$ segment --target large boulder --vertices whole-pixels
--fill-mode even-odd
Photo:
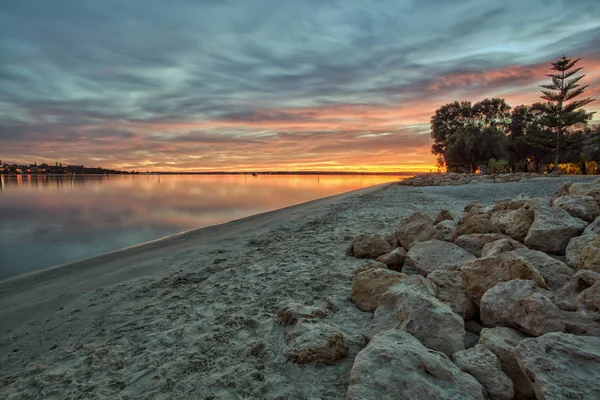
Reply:
[[[460,271],[442,270],[438,270],[428,274],[427,279],[434,283],[436,288],[436,295],[437,299],[450,306],[453,311],[465,320],[471,319],[476,312],[477,308],[465,291],[462,276]]]
[[[444,220],[434,226],[431,236],[431,239],[435,239],[450,242],[453,240],[453,235],[456,228],[457,223],[452,220]]]
[[[580,268],[600,272],[600,235],[596,235],[594,239],[584,246],[582,250],[579,258],[580,264]]]
[[[540,337],[525,339],[516,347],[516,356],[518,363],[529,379],[535,392],[537,399],[584,399],[595,400],[600,398],[600,381],[598,377],[600,370],[600,338],[578,336],[566,333],[555,332],[546,334]]]
[[[524,240],[533,222],[529,215],[529,213],[525,208],[520,208],[516,210],[498,211],[493,213],[490,219],[492,223],[499,227],[502,232],[511,238],[521,242]]]
[[[442,399],[473,399],[484,400],[483,389],[474,377],[462,371],[444,354],[427,349],[417,339],[406,332],[399,330],[390,330],[375,336],[369,343],[356,357],[351,371],[350,380],[345,400],[388,400],[404,399],[419,400]]]
[[[388,253],[392,250],[390,245],[380,234],[361,234],[355,237],[349,250],[348,254],[357,258],[376,258],[384,254]]]
[[[454,240],[460,236],[470,234],[480,234],[497,233],[501,233],[500,229],[490,221],[490,216],[486,214],[466,214],[459,222],[454,233]]]
[[[583,232],[582,235],[595,235],[600,234],[600,217],[597,217],[594,221],[587,226]]]
[[[392,270],[380,268],[372,268],[357,274],[354,278],[352,293],[352,300],[358,308],[363,311],[370,312],[374,311],[377,307],[381,296],[391,287],[397,284],[409,276]]]
[[[409,250],[413,242],[418,242],[428,240],[430,236],[434,222],[432,218],[425,214],[418,212],[411,215],[401,222],[396,229],[396,237],[400,245],[407,250]]]
[[[583,315],[592,315],[596,314],[600,320],[600,273],[588,270],[579,270],[566,285],[556,292],[555,301],[556,305],[561,309],[567,311],[576,311]]]
[[[540,206],[536,209],[534,215],[534,221],[529,230],[524,242],[528,247],[549,253],[560,254],[564,254],[566,248],[571,238],[579,235],[588,224],[581,219],[573,217],[561,208]]]
[[[581,253],[583,249],[589,242],[593,241],[597,237],[594,235],[583,235],[574,237],[570,240],[568,245],[565,251],[566,263],[569,267],[575,269],[579,269],[581,265],[580,259]]]
[[[513,383],[507,375],[502,370],[501,362],[492,351],[480,344],[471,348],[457,352],[452,357],[455,364],[462,370],[475,377],[482,386],[491,400],[512,400],[515,393]]]
[[[497,201],[495,205],[493,207],[493,212],[501,211],[516,210],[517,210],[523,207],[528,200],[529,199],[507,199],[505,200]]]
[[[549,256],[543,252],[526,248],[520,248],[507,253],[523,258],[532,267],[539,272],[548,286],[552,290],[558,290],[570,280],[574,273],[573,269],[569,268],[566,264],[556,259]]]
[[[533,390],[530,383],[523,372],[520,368],[516,359],[515,349],[518,344],[528,336],[515,329],[504,327],[496,327],[494,328],[483,328],[480,333],[480,338],[479,343],[492,351],[500,361],[502,371],[510,378],[513,383],[515,391],[515,399],[518,400],[532,399],[534,395]]]
[[[442,269],[451,270],[457,270],[466,262],[475,259],[474,256],[455,244],[444,241],[436,240],[431,240],[424,242],[418,242],[408,251],[405,262],[411,267],[424,276],[436,270]]]
[[[324,323],[314,323],[301,321],[285,331],[285,337],[286,342],[285,353],[286,359],[301,364],[313,363],[314,364],[325,364],[329,365],[334,364],[340,359],[346,357],[348,353],[348,346],[343,334],[339,330]]]
[[[492,257],[497,256],[503,253],[522,248],[527,248],[524,244],[508,237],[487,243],[483,247],[481,253],[481,257]]]
[[[389,269],[399,271],[402,267],[405,261],[406,255],[406,250],[401,247],[397,247],[389,253],[379,256],[376,261],[384,263]]]
[[[381,332],[392,329],[401,329],[407,331],[418,339],[428,348],[439,351],[450,356],[456,351],[464,349],[463,339],[465,334],[464,323],[461,317],[454,313],[450,307],[435,298],[435,286],[420,276],[412,276],[390,289],[381,297],[379,306],[376,310],[373,319],[367,327],[364,336],[369,339]]]
[[[551,332],[567,332],[582,335],[600,336],[600,323],[596,321],[592,315],[585,315],[575,312],[561,310],[555,303],[554,293],[540,288],[531,280],[512,280],[507,282],[499,283],[485,293],[481,300],[480,307],[480,316],[484,324],[488,326],[505,326],[514,328],[532,336],[538,336]]]
[[[460,236],[454,240],[454,244],[464,249],[476,257],[481,257],[482,253],[483,246],[486,244],[507,237],[503,234],[499,233],[493,233],[489,234],[468,234]]]
[[[577,182],[571,184],[568,189],[569,195],[580,195],[590,189],[593,188],[593,184],[584,182]]]
[[[600,208],[593,197],[589,196],[569,196],[561,196],[554,200],[553,206],[561,208],[570,214],[571,216],[579,218],[585,221],[592,222],[600,213]]]
[[[524,260],[517,256],[507,253],[503,253],[498,256],[478,259],[465,263],[461,269],[465,290],[468,295],[475,304],[479,305],[482,297],[487,291],[499,283],[517,279],[528,279],[534,282],[537,286],[547,289],[548,287],[542,276]]]
[[[434,225],[436,225],[443,221],[453,221],[454,219],[453,215],[452,214],[449,210],[444,209],[439,212],[434,221]]]

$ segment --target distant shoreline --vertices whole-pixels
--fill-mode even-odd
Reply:
[[[97,176],[120,175],[315,175],[348,176],[357,175],[380,176],[409,176],[428,173],[423,171],[419,172],[358,172],[354,171],[346,172],[333,172],[311,171],[286,171],[240,172],[214,171],[212,172],[140,172],[132,173],[128,172],[99,174],[51,174],[15,173],[1,174],[7,176],[56,176],[60,177],[79,176]]]

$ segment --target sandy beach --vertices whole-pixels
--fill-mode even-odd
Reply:
[[[533,178],[520,182],[456,186],[414,187],[386,184],[310,202],[179,235],[72,264],[38,272],[0,282],[0,397],[10,399],[77,399],[90,398],[125,399],[343,399],[355,356],[366,345],[361,331],[373,314],[360,311],[350,300],[353,270],[365,261],[344,255],[354,235],[361,233],[389,234],[399,221],[417,210],[435,216],[442,208],[458,214],[470,200],[480,200],[485,206],[497,200],[524,194],[531,197],[550,195],[565,181],[592,181],[598,177],[573,177]],[[324,320],[344,333],[349,345],[349,355],[334,366],[297,365],[284,356],[285,327],[277,323],[276,312],[287,304],[317,306],[329,311]]]

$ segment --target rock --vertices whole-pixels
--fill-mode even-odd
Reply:
[[[441,302],[434,297],[435,286],[420,276],[412,276],[401,283],[389,289],[381,298],[379,306],[376,310],[373,319],[366,329],[365,336],[368,340],[380,332],[392,329],[401,329],[407,331],[418,339],[427,347],[451,356],[454,352],[464,349],[463,339],[465,334],[464,321],[447,305]]]
[[[434,220],[434,225],[436,225],[443,221],[452,221],[455,219],[454,218],[450,211],[445,209],[440,211]]]
[[[346,357],[348,353],[348,346],[342,333],[338,330],[332,327],[322,323],[313,323],[301,322],[290,328],[288,328],[285,333],[286,344],[285,353],[286,358],[299,364],[306,364],[308,363],[333,365],[340,359]]]
[[[418,212],[416,212],[401,222],[399,226],[396,229],[396,236],[401,246],[408,250],[413,242],[423,241],[428,239],[434,222],[428,215]]]
[[[595,400],[600,398],[600,382],[598,375],[600,368],[600,338],[576,336],[571,334],[554,332],[546,334],[540,337],[525,339],[517,346],[515,351],[517,360],[521,368],[529,379],[535,392],[537,399],[584,399]]]
[[[582,250],[579,258],[580,264],[580,268],[600,272],[600,235],[596,235],[594,239],[584,246]]]
[[[581,252],[586,245],[590,242],[594,240],[596,236],[592,235],[575,236],[570,240],[568,245],[565,251],[566,259],[566,264],[571,268],[575,269],[579,269],[581,264],[580,260]]]
[[[472,319],[470,320],[465,321],[465,330],[473,333],[478,335],[482,332],[483,327],[480,323]]]
[[[374,311],[377,307],[382,294],[386,292],[389,288],[397,284],[408,277],[407,275],[387,269],[377,268],[373,268],[357,274],[354,279],[352,291],[352,300],[357,307],[363,311],[369,312]]]
[[[523,207],[528,200],[529,199],[518,199],[514,200],[510,200],[500,201],[495,204],[492,211],[495,212],[500,211],[517,210]]]
[[[600,234],[600,217],[597,217],[592,223],[586,227],[582,234],[583,235],[595,235]]]
[[[483,246],[488,243],[507,237],[500,233],[492,233],[490,234],[468,234],[460,236],[454,240],[454,244],[464,249],[476,257],[481,257],[482,253]]]
[[[566,264],[542,252],[535,250],[533,250],[523,247],[505,254],[512,254],[516,256],[521,257],[532,267],[539,272],[548,286],[552,290],[558,290],[570,280],[574,273],[573,269],[569,268]]]
[[[352,245],[352,255],[357,258],[376,258],[391,251],[391,247],[387,241],[380,235],[376,234],[361,234],[354,238]]]
[[[479,305],[482,297],[487,291],[499,283],[517,279],[529,279],[535,282],[537,286],[547,289],[548,288],[542,276],[524,260],[517,256],[508,253],[504,253],[494,257],[482,258],[474,260],[464,264],[460,271],[462,275],[464,284],[464,288],[469,297],[475,304]]]
[[[600,213],[600,208],[593,197],[589,196],[572,196],[563,196],[556,199],[553,204],[554,207],[559,207],[568,212],[571,216],[579,218],[585,221],[592,222]]]
[[[503,253],[522,248],[526,248],[526,246],[519,242],[513,239],[509,238],[504,238],[491,242],[487,243],[482,247],[481,257],[493,257]]]
[[[506,235],[515,240],[522,242],[525,238],[533,222],[529,216],[528,210],[521,208],[516,210],[498,211],[493,213],[490,219],[490,221],[500,229]]]
[[[479,200],[472,200],[466,205],[465,206],[463,210],[466,213],[479,213],[479,211],[482,207],[482,206]]]
[[[593,188],[592,184],[588,183],[577,182],[570,185],[568,189],[569,195],[575,195],[580,194],[588,190]]]
[[[469,331],[466,331],[465,334],[463,342],[464,342],[465,349],[469,349],[477,345],[480,338],[479,335],[473,333]]]
[[[434,226],[433,231],[431,235],[431,239],[435,239],[450,242],[453,240],[453,234],[456,228],[457,223],[452,220],[445,220]]]
[[[478,309],[468,296],[463,287],[463,280],[460,271],[438,270],[428,274],[427,279],[434,283],[436,288],[436,296],[438,300],[450,306],[453,311],[465,320],[471,319]]]
[[[481,330],[479,343],[492,351],[500,361],[502,370],[512,381],[515,389],[515,399],[521,400],[533,398],[534,394],[531,385],[523,372],[520,368],[516,359],[515,353],[515,349],[518,344],[527,337],[519,331],[511,328],[501,327],[485,328]]]
[[[456,352],[452,357],[454,362],[462,371],[466,372],[475,377],[482,386],[491,400],[512,400],[515,393],[512,381],[509,378],[501,369],[501,363],[494,353],[484,346],[479,344],[472,348]]]
[[[499,283],[485,293],[481,300],[480,307],[480,316],[484,324],[488,326],[505,326],[514,328],[532,336],[539,336],[546,333],[559,331],[583,335],[600,336],[600,323],[594,320],[593,316],[585,315],[575,312],[564,311],[558,308],[554,301],[552,292],[539,288],[530,280],[512,280],[507,282]]]
[[[328,316],[328,312],[321,308],[293,303],[282,306],[277,313],[277,320],[279,324],[284,325],[290,325],[295,324],[298,320],[303,319],[307,319],[324,318]]]
[[[442,399],[474,399],[483,400],[483,389],[474,377],[462,371],[444,354],[427,349],[415,338],[408,333],[400,330],[390,330],[375,336],[363,350],[356,356],[350,376],[350,380],[345,400],[388,400],[404,399],[419,400]]]
[[[549,253],[564,254],[566,248],[571,238],[580,234],[586,228],[587,223],[570,215],[565,211],[560,208],[542,206],[536,209],[534,221],[529,230],[524,242],[528,247]]]
[[[406,250],[401,247],[397,247],[389,253],[383,255],[378,257],[376,261],[384,263],[389,269],[399,271],[402,267],[405,261],[406,255]]]
[[[408,252],[406,258],[406,263],[424,276],[438,269],[457,270],[466,262],[475,259],[475,257],[460,247],[448,242],[437,240],[428,240],[430,241],[416,243]]]
[[[600,318],[600,273],[588,270],[579,270],[566,285],[556,292],[555,303],[560,309],[567,311],[577,311],[582,314],[597,314]]]
[[[485,214],[467,214],[461,219],[457,225],[456,229],[454,233],[454,240],[460,236],[470,234],[480,234],[497,233],[501,233],[500,229],[490,221],[489,215]]]
[[[354,276],[355,276],[362,272],[372,269],[377,269],[377,268],[386,270],[388,269],[386,265],[384,263],[376,261],[367,261],[367,262],[363,264],[356,268],[353,272]]]
[[[565,182],[557,189],[552,197],[554,199],[559,198],[557,197],[565,196],[569,195],[569,188],[572,184],[572,182]]]

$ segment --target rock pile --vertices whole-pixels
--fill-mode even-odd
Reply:
[[[363,333],[368,345],[355,357],[346,399],[445,398],[510,400],[515,399],[599,399],[600,392],[600,180],[590,184],[564,184],[552,197],[503,200],[489,207],[470,202],[461,215],[455,216],[443,209],[436,218],[417,212],[400,223],[393,236],[359,235],[346,253],[378,259],[355,270],[352,300],[360,309],[374,314]],[[433,178],[421,176],[412,183],[417,185]],[[457,184],[453,174],[445,174],[450,184]],[[511,179],[504,176],[490,176],[481,179]],[[521,174],[518,178],[530,178],[534,174]],[[386,237],[389,252],[381,240]],[[342,354],[334,345],[334,354]],[[472,180],[476,177],[460,175]]]
[[[450,172],[446,173],[434,173],[417,175],[399,182],[400,185],[413,186],[456,186],[469,184],[486,183],[499,183],[514,182],[531,179],[536,177],[545,176],[555,176],[556,174],[518,173],[481,175],[473,174],[455,173]]]

